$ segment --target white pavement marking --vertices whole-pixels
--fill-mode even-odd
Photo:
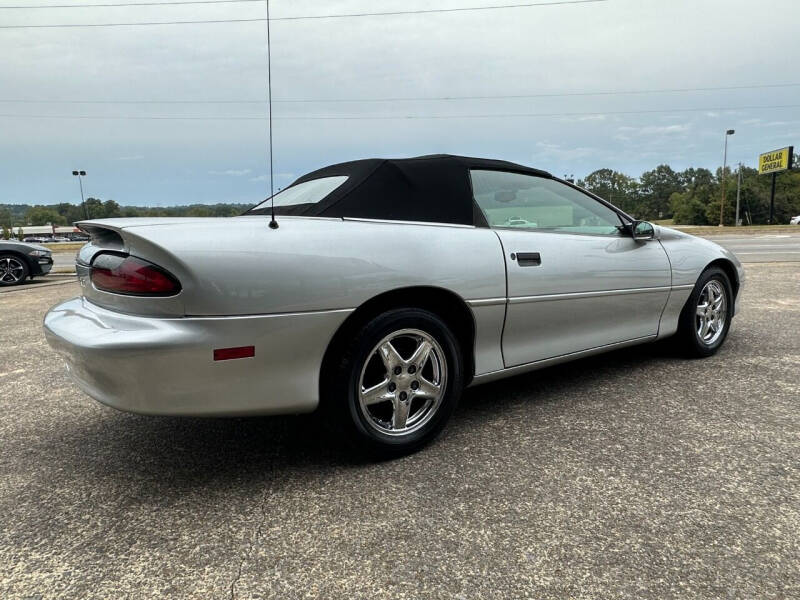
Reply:
[[[778,255],[789,254],[800,254],[800,251],[773,251],[775,252],[767,251],[760,251],[756,252],[736,252],[737,255],[769,255],[774,254]]]

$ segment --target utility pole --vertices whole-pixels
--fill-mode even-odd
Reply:
[[[727,144],[728,136],[732,135],[736,132],[732,128],[726,131],[724,138],[724,151],[723,158],[722,181],[722,194],[720,210],[720,217],[719,226],[722,227],[723,225],[723,219],[725,200],[725,181],[727,154]]]
[[[735,226],[739,226],[741,225],[739,217],[740,207],[740,197],[742,178],[742,163],[740,162],[738,166],[738,177],[737,188],[736,207]]]
[[[73,170],[72,175],[78,177],[79,181],[81,196],[81,201],[87,221],[89,218],[88,210],[85,203],[84,198],[84,193],[82,187],[82,177],[86,175],[86,171],[80,170],[81,171]]]
[[[777,173],[773,171],[772,175],[771,188],[770,200],[769,213],[768,224],[771,225],[773,224],[774,216],[774,202],[776,186],[776,179]]]

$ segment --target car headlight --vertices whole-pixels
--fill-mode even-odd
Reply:
[[[36,257],[47,257],[51,255],[51,251],[39,250],[34,250],[30,252],[30,255]]]

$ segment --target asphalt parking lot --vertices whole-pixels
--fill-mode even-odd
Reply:
[[[41,321],[46,308],[79,292],[75,283],[27,287],[0,296],[0,598],[773,598],[800,598],[800,262],[748,264],[743,308],[722,351],[712,359],[686,361],[659,345],[632,348],[469,390],[450,426],[436,444],[411,457],[373,465],[332,447],[308,417],[233,419],[150,418],[120,413],[92,401],[73,386],[42,336]]]

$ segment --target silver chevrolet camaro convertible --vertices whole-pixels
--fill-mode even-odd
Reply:
[[[542,171],[503,161],[440,155],[406,159],[370,159],[338,164],[307,174],[273,197],[277,227],[270,227],[270,200],[235,218],[158,218],[91,220],[78,224],[92,239],[78,254],[76,268],[83,295],[52,308],[43,324],[48,341],[66,360],[68,371],[85,392],[102,403],[127,411],[161,415],[251,415],[326,411],[326,419],[341,436],[375,452],[398,454],[416,449],[440,432],[454,409],[463,388],[596,353],[670,337],[689,355],[701,357],[715,353],[726,338],[745,276],[735,255],[712,242],[637,220],[598,197]]]

